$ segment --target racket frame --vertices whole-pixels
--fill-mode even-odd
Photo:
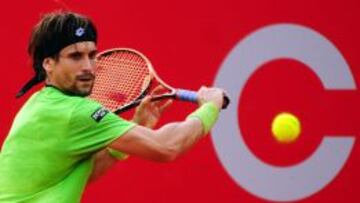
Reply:
[[[132,52],[139,56],[144,60],[149,71],[149,78],[144,80],[142,88],[142,90],[139,95],[136,99],[127,103],[126,103],[114,110],[114,113],[119,114],[126,111],[139,105],[144,97],[149,94],[149,89],[154,81],[155,80],[162,86],[170,92],[165,93],[161,95],[157,95],[153,96],[151,100],[153,101],[157,101],[163,99],[175,99],[176,97],[176,89],[172,87],[163,81],[158,75],[154,69],[152,64],[148,58],[145,55],[138,51],[134,49],[130,48],[111,48],[113,49],[108,49],[98,53],[96,57],[96,61],[100,60],[102,58],[100,57],[105,57],[114,53],[115,52]],[[90,97],[91,99],[91,94]]]

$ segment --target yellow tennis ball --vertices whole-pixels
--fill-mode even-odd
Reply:
[[[296,140],[298,137],[301,131],[301,126],[300,122],[296,116],[290,113],[285,112],[278,114],[274,119],[271,128],[274,138],[281,143],[290,143]]]

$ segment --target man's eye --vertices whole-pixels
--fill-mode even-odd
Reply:
[[[96,58],[96,53],[92,54],[91,55],[90,53],[89,58],[93,60],[94,59]]]
[[[97,52],[98,51],[93,51],[89,53],[89,57],[92,61],[93,60],[96,58]]]
[[[75,54],[71,54],[70,57],[71,59],[76,60],[80,60],[82,56],[80,53],[73,53]]]

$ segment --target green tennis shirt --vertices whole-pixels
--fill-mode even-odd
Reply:
[[[36,93],[29,99],[16,116],[8,136],[0,152],[0,203],[30,202],[28,203],[67,203],[80,202],[81,196],[93,166],[92,155],[103,148],[133,127],[135,124],[124,120],[104,108],[100,104],[85,98],[74,96],[69,96],[52,87],[46,87]]]

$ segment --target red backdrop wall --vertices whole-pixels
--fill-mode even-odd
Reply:
[[[131,47],[139,50],[149,57],[161,77],[172,85],[196,90],[202,85],[212,85],[224,59],[236,44],[249,34],[265,26],[281,23],[291,23],[304,26],[315,30],[333,43],[346,59],[357,86],[359,85],[360,67],[360,27],[360,2],[355,0],[315,1],[278,1],[272,0],[242,1],[227,0],[217,1],[195,0],[169,1],[97,1],[66,0],[62,1],[40,0],[36,1],[6,1],[0,14],[1,65],[0,106],[0,144],[4,140],[15,115],[28,96],[17,100],[13,96],[32,75],[29,59],[26,52],[28,39],[32,26],[38,21],[41,14],[61,8],[65,3],[70,9],[90,16],[97,24],[100,36],[99,43],[99,50],[114,47]],[[318,78],[304,64],[290,60],[278,60],[266,64],[250,78],[238,107],[239,121],[242,125],[244,139],[254,154],[260,159],[267,163],[278,166],[291,166],[307,159],[316,149],[325,134],[343,134],[355,136],[355,144],[346,163],[334,180],[318,192],[299,201],[306,202],[359,202],[359,175],[360,151],[357,140],[360,132],[359,90],[325,92]],[[175,162],[167,164],[157,164],[135,158],[120,163],[103,178],[92,184],[86,189],[83,202],[231,202],[265,202],[269,201],[250,193],[232,179],[220,162],[215,150],[213,141],[210,136],[200,142],[195,148]],[[287,145],[278,144],[270,135],[269,126],[273,114],[285,109],[297,113],[303,124],[303,132],[297,142]],[[161,124],[182,119],[196,107],[192,105],[177,102],[165,114]]]

